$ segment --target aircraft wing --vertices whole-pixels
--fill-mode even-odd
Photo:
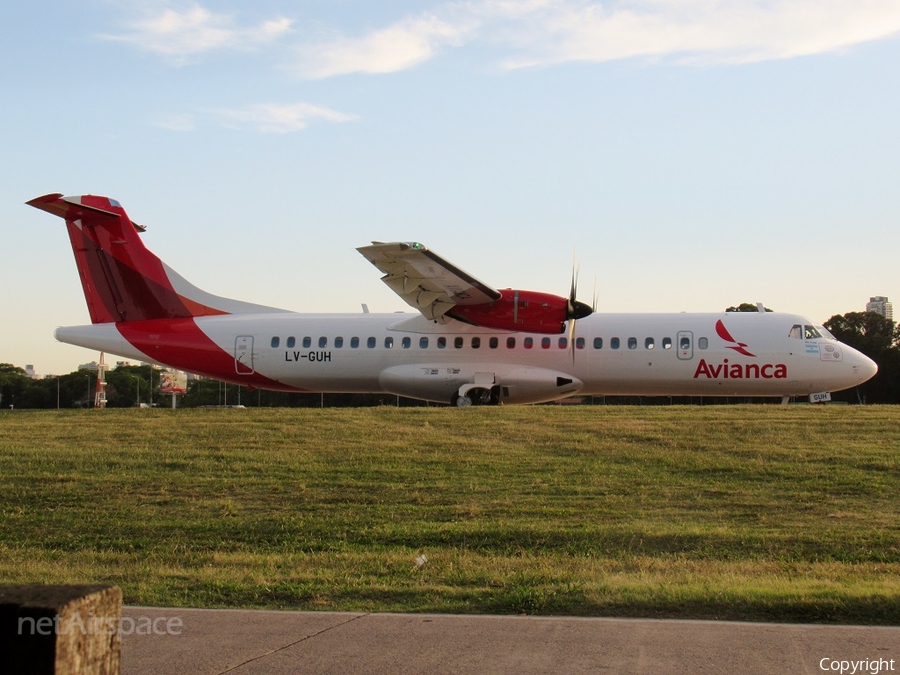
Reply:
[[[386,275],[381,279],[407,303],[419,311],[430,320],[441,320],[445,313],[457,305],[475,305],[488,303],[501,298],[501,293],[461,270],[417,242],[398,242],[388,243],[374,242],[370,245],[356,249]]]

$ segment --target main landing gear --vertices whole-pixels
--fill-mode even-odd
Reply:
[[[500,387],[496,385],[489,388],[472,385],[466,385],[453,395],[451,401],[451,405],[462,407],[489,405],[498,405],[500,402]]]

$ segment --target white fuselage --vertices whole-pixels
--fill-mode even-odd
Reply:
[[[666,314],[594,314],[576,322],[572,345],[566,335],[527,334],[482,328],[455,321],[439,324],[414,314],[303,314],[283,312],[184,318],[184,330],[173,330],[168,320],[58,328],[56,335],[61,341],[160,364],[253,387],[320,392],[384,392],[445,403],[470,390],[494,392],[499,402],[522,403],[549,401],[573,395],[650,395],[793,396],[850,388],[870,378],[878,368],[868,357],[828,336],[802,316],[773,313]]]

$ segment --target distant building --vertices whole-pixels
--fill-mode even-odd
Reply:
[[[866,311],[877,313],[892,321],[893,320],[892,303],[884,296],[870,297],[869,301],[866,305]]]
[[[98,371],[99,365],[95,360],[91,362],[86,364],[82,364],[78,366],[78,370]]]
[[[34,366],[31,364],[27,364],[25,367],[25,372],[28,377],[33,379],[37,379],[37,376],[35,372]]]

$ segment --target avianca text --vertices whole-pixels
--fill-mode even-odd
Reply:
[[[721,364],[710,364],[701,358],[694,374],[693,379],[704,377],[711,379],[784,379],[788,377],[786,364],[731,363],[725,358]]]

